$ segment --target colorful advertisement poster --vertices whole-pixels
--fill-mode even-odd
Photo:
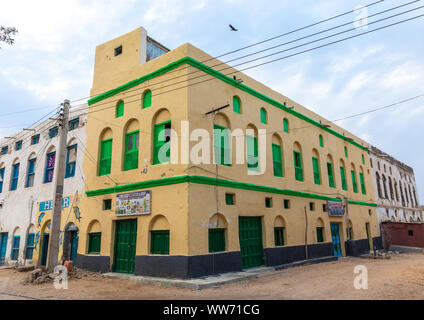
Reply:
[[[329,216],[344,216],[344,210],[343,203],[341,202],[332,201],[328,201],[328,212]]]
[[[116,200],[116,209],[115,213],[119,216],[138,215],[146,215],[151,213],[151,190],[143,191],[134,192],[130,193],[118,194]]]

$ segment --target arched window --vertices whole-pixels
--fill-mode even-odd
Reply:
[[[303,181],[303,168],[302,153],[300,144],[297,142],[295,142],[294,145],[293,155],[295,172],[295,179],[298,181]]]
[[[27,169],[27,174],[26,178],[25,187],[32,187],[34,183],[35,172],[35,168],[36,160],[35,153],[34,153],[32,154],[31,154],[28,160]]]
[[[286,244],[286,228],[284,219],[280,216],[277,216],[274,222],[274,238],[275,246],[285,246]]]
[[[99,143],[99,164],[98,175],[101,176],[106,175],[111,173],[112,148],[112,131],[110,128],[105,128],[100,136]]]
[[[219,113],[215,115],[214,134],[214,163],[221,165],[231,166],[231,134],[229,130],[229,119],[223,114]]]
[[[118,102],[116,108],[116,118],[121,117],[124,115],[124,103],[122,100]]]
[[[384,174],[382,176],[383,189],[384,193],[384,198],[387,199],[388,199],[388,196],[386,184],[386,178]]]
[[[390,200],[394,200],[394,198],[393,187],[391,178],[390,176],[388,181],[389,185],[389,188]]]
[[[247,166],[249,171],[258,171],[259,169],[258,148],[258,133],[257,129],[254,125],[250,124],[249,124],[247,128],[247,132],[250,131],[250,133],[246,133],[246,146],[247,162]]]
[[[94,221],[90,222],[87,234],[87,243],[88,241],[87,249],[87,253],[90,254],[94,254],[99,255],[101,251],[101,227],[100,223],[96,220],[92,220]]]
[[[340,160],[340,169],[341,181],[342,189],[346,191],[348,190],[347,185],[346,175],[346,171],[345,166],[343,160]]]
[[[16,159],[13,164],[12,167],[10,185],[10,191],[16,190],[18,185],[19,173],[19,168],[20,166],[19,159]]]
[[[0,165],[0,193],[1,193],[3,189],[3,185],[4,177],[5,169],[3,165],[4,164]]]
[[[47,153],[46,158],[46,164],[44,176],[44,183],[48,183],[53,181],[54,170],[55,164],[55,152],[54,148],[51,148],[49,152]]]
[[[169,111],[166,109],[162,109],[154,116],[153,121],[153,130],[154,134],[153,141],[153,165],[159,164],[166,163],[170,162],[171,142],[171,120]]]
[[[233,97],[233,111],[236,113],[241,114],[241,102],[239,98],[240,97],[234,96]]]
[[[146,108],[150,107],[152,103],[152,92],[150,90],[146,90],[143,96],[143,109]]]
[[[314,178],[314,182],[316,185],[320,185],[321,184],[320,171],[320,167],[319,154],[317,150],[315,149],[313,149],[312,155],[313,153],[312,160],[313,172]]]
[[[261,123],[266,124],[267,124],[267,113],[265,109],[263,108],[261,108],[260,111],[260,119]]]
[[[138,167],[139,147],[139,134],[138,123],[136,120],[132,120],[126,125],[124,157],[124,163],[123,170],[125,171],[139,168]]]
[[[394,192],[396,199],[396,201],[399,201],[398,186],[397,182],[398,181],[394,180]]]
[[[380,177],[378,171],[376,174],[376,182],[378,194],[379,198],[383,198],[382,191],[381,193]]]
[[[320,218],[317,219],[316,229],[317,243],[321,243],[325,241],[325,237],[324,226],[323,220]]]
[[[282,145],[280,137],[276,134],[274,134],[272,140],[272,149],[273,169],[273,173],[275,177],[283,177],[284,174],[283,169],[283,163],[282,158],[283,160],[282,149]]]
[[[150,254],[169,255],[170,253],[170,233],[169,224],[167,220],[164,216],[160,215],[154,217],[151,221],[149,229],[150,231]]]
[[[361,190],[362,194],[366,195],[366,190],[364,178],[364,172],[362,166],[360,168],[359,179],[360,177]]]
[[[323,136],[321,135],[319,135],[319,143],[320,147],[324,147],[324,145]]]
[[[285,117],[283,120],[283,128],[284,132],[289,133],[289,123],[287,119]]]
[[[354,193],[357,193],[358,191],[356,177],[356,172],[354,164],[352,162],[351,167],[351,172],[352,184]]]
[[[225,217],[221,214],[216,214],[210,218],[208,226],[208,234],[209,252],[212,253],[218,252],[222,252],[226,251],[226,236],[227,222]]]
[[[327,169],[329,185],[330,188],[335,188],[334,170],[333,160],[332,159],[331,155],[328,155],[327,160]]]

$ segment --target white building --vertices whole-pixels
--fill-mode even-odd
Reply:
[[[18,133],[0,140],[0,264],[31,264],[34,246],[39,237],[35,234],[37,206],[42,206],[48,210],[53,198],[55,170],[58,161],[56,155],[59,142],[60,130],[57,120],[50,119]],[[70,110],[69,129],[67,141],[66,168],[63,198],[65,203],[77,193],[81,194],[84,188],[82,164],[85,149],[86,133],[85,127],[88,105]]]
[[[376,193],[377,205],[377,214],[380,223],[386,221],[410,223],[423,223],[423,214],[422,209],[419,204],[419,200],[417,196],[417,188],[413,169],[373,146],[368,144],[369,153],[371,162],[372,174],[374,182],[374,189]]]

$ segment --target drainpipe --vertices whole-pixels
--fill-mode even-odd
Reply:
[[[307,261],[308,259],[308,251],[307,242],[308,242],[307,238],[308,228],[307,211],[306,206],[304,207],[305,217],[305,256]]]

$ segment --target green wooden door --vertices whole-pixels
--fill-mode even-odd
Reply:
[[[116,221],[115,237],[114,263],[112,268],[114,272],[123,273],[134,273],[134,264],[136,248],[137,228],[137,222],[136,218],[131,220],[126,220]]]
[[[242,268],[250,268],[260,266],[264,264],[263,257],[264,255],[262,241],[262,232],[261,217],[239,217],[239,233],[240,247],[242,259]]]

